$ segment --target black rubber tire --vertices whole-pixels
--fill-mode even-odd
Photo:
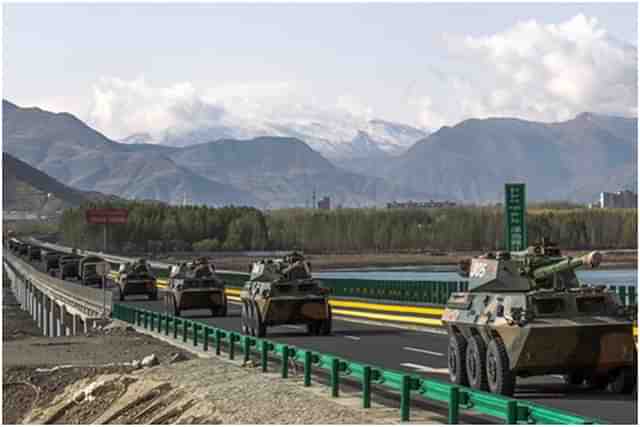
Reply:
[[[489,344],[486,353],[486,360],[487,382],[489,389],[492,393],[508,396],[513,396],[515,389],[516,377],[510,368],[509,359],[505,346],[500,338],[493,338]]]
[[[597,375],[592,373],[586,380],[589,387],[596,390],[603,390],[607,388],[608,382],[608,376],[601,374]]]
[[[327,336],[331,334],[332,330],[332,313],[331,308],[332,307],[328,306],[328,317],[320,322],[319,329],[319,331],[318,331],[320,335]]]
[[[635,387],[636,379],[634,375],[632,367],[623,367],[618,370],[614,374],[612,380],[608,383],[608,388],[612,393],[621,394],[628,394],[632,393]]]
[[[465,338],[459,334],[455,333],[450,337],[448,349],[447,359],[450,379],[452,383],[462,386],[468,386],[468,379],[466,369],[466,351],[467,343]]]
[[[247,322],[247,307],[246,303],[243,302],[241,312],[241,328],[242,334],[246,335],[250,335],[249,328]]]
[[[253,302],[250,302],[248,308],[248,323],[249,335],[252,336],[256,336],[256,326],[255,328],[256,320],[256,309]]]
[[[267,328],[261,317],[258,307],[254,303],[253,307],[254,309],[255,321],[256,327],[254,331],[255,336],[261,338],[265,337]]]
[[[121,288],[119,291],[119,299],[120,301],[124,301],[125,299],[125,295]]]
[[[568,374],[564,375],[564,379],[566,383],[567,384],[573,386],[580,386],[584,383],[585,379],[585,377],[584,372],[580,371],[573,371]]]
[[[173,297],[172,295],[171,300],[173,307],[174,316],[179,317],[181,313],[181,311],[178,306],[174,295]]]
[[[474,335],[468,340],[466,352],[466,367],[469,386],[475,389],[483,391],[488,391],[486,368],[486,352],[485,345],[480,336]]]

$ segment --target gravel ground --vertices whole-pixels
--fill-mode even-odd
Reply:
[[[396,423],[399,417],[398,408],[390,408],[374,404],[368,411],[360,408],[360,397],[342,393],[340,399],[330,399],[328,387],[316,384],[308,388],[302,387],[301,372],[291,374],[291,379],[283,380],[273,373],[262,374],[251,360],[246,366],[207,354],[207,358],[198,358],[185,350],[148,335],[142,334],[117,321],[91,334],[72,337],[43,338],[31,318],[19,309],[10,293],[5,293],[3,312],[5,340],[3,344],[3,423],[8,424],[168,424],[343,424]],[[411,419],[423,424],[446,422],[442,415],[414,409]],[[139,361],[152,354],[157,357],[157,366],[139,367]]]

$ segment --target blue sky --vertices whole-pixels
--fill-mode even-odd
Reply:
[[[164,120],[188,120],[175,114],[178,105],[212,105],[243,119],[274,117],[288,112],[288,105],[295,103],[300,111],[315,117],[330,117],[343,111],[355,117],[382,118],[430,129],[471,116],[510,115],[542,120],[564,119],[580,110],[595,110],[606,113],[635,114],[638,94],[623,95],[637,85],[637,76],[630,75],[637,63],[637,4],[521,4],[462,4],[246,5],[218,4],[183,5],[159,4],[46,4],[4,4],[4,97],[22,106],[36,105],[57,111],[71,111],[112,137],[124,137],[128,132],[151,131]],[[613,85],[623,94],[602,94]],[[535,54],[519,52],[529,42]]]

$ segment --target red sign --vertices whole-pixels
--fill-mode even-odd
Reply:
[[[94,208],[92,209],[87,209],[85,213],[86,215],[86,221],[91,224],[123,224],[127,223],[128,215],[128,209],[112,208]]]

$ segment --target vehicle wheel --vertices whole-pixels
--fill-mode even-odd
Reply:
[[[318,335],[319,333],[319,322],[314,320],[308,323],[307,324],[307,331],[308,335]]]
[[[628,394],[632,393],[635,386],[636,379],[633,373],[633,369],[630,367],[625,367],[618,369],[608,387],[611,392],[619,394]]]
[[[122,289],[120,289],[119,294],[119,299],[120,301],[124,301],[125,299],[125,295]]]
[[[158,293],[156,292],[153,293],[149,295],[149,300],[152,301],[157,301],[158,299]]]
[[[331,334],[332,330],[332,314],[330,306],[328,308],[328,317],[320,322],[319,333],[321,335],[322,335],[326,336]]]
[[[490,392],[507,396],[512,396],[515,388],[516,378],[510,368],[508,355],[505,346],[500,338],[493,338],[489,344],[487,351],[486,361],[487,381]]]
[[[567,384],[570,385],[575,386],[579,386],[583,384],[585,380],[585,376],[583,372],[579,371],[574,371],[566,375],[564,375],[564,379]]]
[[[462,335],[453,333],[450,338],[448,349],[448,366],[450,379],[452,383],[463,386],[468,386],[468,381],[466,369],[466,350],[467,344],[465,339]]]
[[[241,328],[242,334],[246,335],[250,335],[249,327],[247,325],[247,305],[243,303],[241,311]]]
[[[179,317],[181,313],[181,312],[177,304],[177,302],[175,296],[174,296],[170,299],[172,299],[173,308],[174,316]]]
[[[608,378],[607,375],[597,374],[591,374],[587,379],[587,383],[589,387],[594,389],[597,390],[604,390],[607,386],[608,382]]]
[[[266,329],[267,331],[266,325],[263,321],[257,306],[254,304],[253,309],[254,307],[254,318],[255,324],[254,335],[260,338],[265,337],[266,335]]]
[[[488,390],[486,367],[486,354],[485,345],[480,336],[474,335],[469,339],[466,351],[466,366],[468,382],[471,387],[479,390],[486,391]]]

